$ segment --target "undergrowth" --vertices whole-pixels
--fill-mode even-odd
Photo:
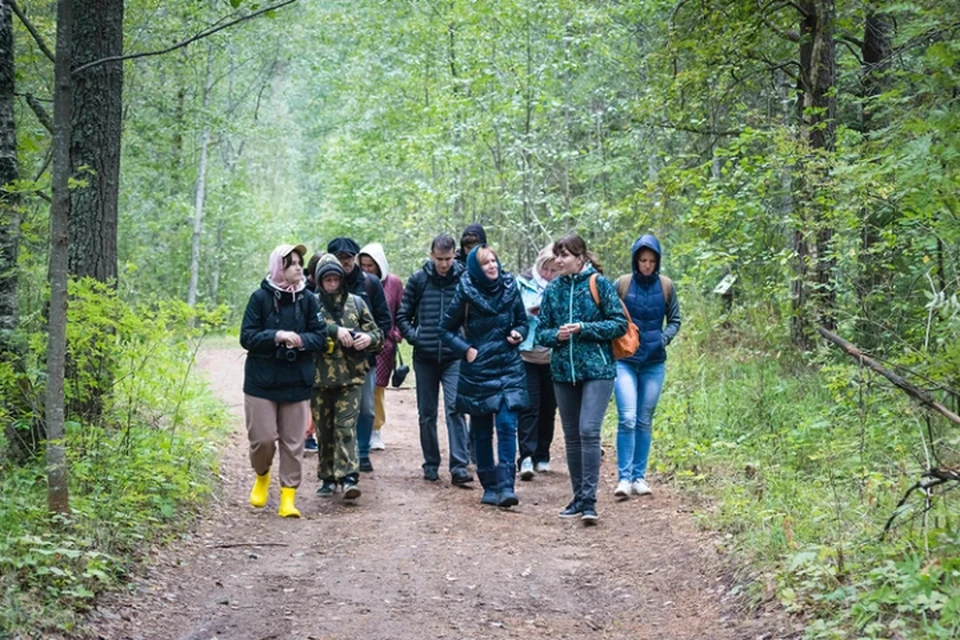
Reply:
[[[885,380],[826,348],[801,361],[790,347],[777,348],[782,324],[762,310],[740,310],[720,323],[704,304],[687,304],[682,332],[670,349],[666,382],[654,422],[653,469],[685,490],[709,498],[701,515],[705,524],[732,533],[733,554],[747,561],[743,581],[751,583],[755,599],[777,598],[787,611],[805,622],[807,638],[960,638],[960,492],[931,495],[932,510],[923,515],[924,497],[919,493],[897,512],[897,502],[935,461],[931,457],[939,451],[946,466],[956,466],[957,431],[951,433],[942,418],[928,415]],[[882,540],[884,526],[896,510],[894,526]],[[616,429],[614,414],[607,426]]]
[[[218,446],[226,436],[226,414],[195,370],[194,358],[206,331],[220,324],[223,311],[199,312],[177,302],[158,301],[132,306],[120,301],[110,289],[90,281],[72,284],[68,334],[72,364],[67,383],[68,405],[89,407],[91,398],[98,398],[99,416],[72,415],[66,426],[65,442],[69,463],[70,515],[52,517],[48,511],[41,421],[44,336],[40,330],[28,335],[18,364],[8,360],[0,373],[7,436],[0,436],[0,608],[0,637],[40,638],[55,630],[71,632],[98,592],[123,585],[130,569],[152,544],[165,542],[184,526],[211,491],[217,471]]]

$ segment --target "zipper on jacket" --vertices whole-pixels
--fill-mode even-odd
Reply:
[[[575,385],[577,380],[576,377],[573,352],[575,335],[570,335],[569,340],[569,351],[571,370],[571,382]],[[574,290],[576,282],[574,278],[571,278],[571,284],[569,306],[569,323],[573,323],[573,310]]]
[[[600,353],[602,359],[605,365],[608,364],[607,358],[606,358],[604,350],[603,345],[602,343],[596,343]]]
[[[442,364],[442,327],[438,324],[438,354],[437,356],[438,364]],[[440,322],[442,325],[443,316],[445,307],[444,300],[444,290],[440,288]]]

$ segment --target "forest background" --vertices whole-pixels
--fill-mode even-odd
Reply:
[[[705,498],[701,512],[705,525],[725,529],[753,600],[775,599],[806,623],[808,637],[955,637],[960,630],[960,537],[957,502],[960,393],[960,102],[960,6],[955,2],[720,0],[695,1],[436,0],[263,3],[240,1],[0,0],[0,205],[0,314],[4,435],[0,441],[0,631],[72,626],[97,591],[119,584],[144,544],[169,536],[211,490],[224,417],[191,374],[192,358],[207,333],[234,326],[276,243],[297,241],[317,251],[338,234],[385,244],[393,272],[405,278],[424,261],[431,236],[481,222],[511,270],[529,266],[540,247],[566,230],[582,233],[613,275],[627,270],[630,243],[650,231],[665,243],[664,272],[675,279],[685,315],[658,415],[655,464],[661,477]],[[50,401],[57,275],[72,275],[64,366],[63,437],[50,437]],[[819,337],[818,328],[841,334],[947,411],[930,411]],[[44,498],[50,451],[62,451],[70,470],[61,508]],[[74,41],[62,75],[56,76],[58,12],[70,4]],[[58,157],[56,97],[72,87],[69,151]],[[59,192],[70,202],[70,250],[63,254],[54,215]],[[732,299],[711,293],[726,275],[736,276]],[[169,47],[205,32],[187,47]]]

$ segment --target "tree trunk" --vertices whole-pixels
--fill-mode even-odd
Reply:
[[[73,114],[71,149],[74,178],[87,184],[74,190],[71,197],[69,273],[78,277],[89,276],[105,283],[117,278],[117,227],[122,111],[123,66],[120,61],[95,66],[74,77]],[[122,55],[124,0],[75,0],[73,53],[76,66],[105,57]]]
[[[73,99],[73,79],[71,75],[73,47],[72,37],[74,5],[72,0],[58,0],[54,100],[54,119],[52,197],[50,220],[51,243],[49,265],[50,293],[45,411],[47,441],[46,454],[48,489],[48,506],[51,512],[64,514],[69,512],[69,497],[67,483],[67,464],[63,442],[65,417],[64,387],[66,352],[67,292],[71,203],[69,180],[71,172],[71,130]]]
[[[11,348],[10,335],[18,326],[18,278],[17,269],[19,230],[20,224],[19,197],[2,189],[19,178],[16,135],[14,116],[15,87],[12,12],[9,3],[3,2],[0,6],[0,354]]]
[[[875,6],[868,6],[865,20],[862,47],[861,85],[863,89],[861,119],[861,132],[869,145],[872,134],[886,126],[886,120],[878,110],[874,100],[889,87],[888,75],[892,54],[892,40],[893,24],[890,15],[877,12]],[[876,324],[877,304],[886,304],[886,295],[880,290],[884,277],[884,271],[873,251],[890,216],[881,204],[863,207],[862,215],[860,270],[856,283],[857,296],[860,302],[857,326],[858,341],[869,350],[881,343],[883,337]]]
[[[834,0],[803,0],[798,4],[801,11],[800,30],[800,71],[798,78],[799,135],[802,151],[797,176],[799,223],[794,235],[794,280],[792,284],[793,311],[792,336],[795,345],[808,350],[812,345],[813,320],[828,329],[834,329],[835,292],[833,278],[835,262],[831,255],[833,232],[828,206],[824,204],[823,190],[829,188],[825,156],[834,151],[837,103],[834,90],[836,63],[833,35],[835,16]]]
[[[203,211],[205,199],[206,176],[210,135],[210,124],[206,121],[201,136],[200,161],[196,186],[191,255],[191,273],[187,301],[190,307],[196,306],[200,260],[200,243],[202,232]],[[207,120],[207,114],[213,82],[212,78],[214,53],[212,46],[208,50],[207,68],[202,101],[204,119]]]

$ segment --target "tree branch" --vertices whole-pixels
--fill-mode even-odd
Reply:
[[[798,32],[785,29],[776,24],[771,20],[767,16],[764,9],[759,0],[757,0],[757,8],[759,12],[759,16],[764,25],[776,32],[780,36],[793,42],[799,42],[801,37]],[[789,4],[803,13],[800,8],[790,3],[786,3]]]
[[[936,400],[925,391],[909,383],[901,376],[885,368],[873,359],[865,354],[854,345],[822,327],[817,328],[821,336],[837,345],[855,359],[886,378],[896,386],[928,408],[939,413],[955,424],[960,426],[960,415],[958,415]]]
[[[50,134],[54,133],[53,121],[48,113],[37,98],[33,95],[28,93],[24,95],[27,103],[35,114],[40,123]]]
[[[8,0],[13,11],[34,39],[40,49],[51,62],[55,62],[55,55],[46,45],[39,33],[17,4],[15,0]]]
[[[217,26],[208,28],[198,33],[193,36],[164,49],[133,54],[107,57],[89,62],[78,67],[72,71],[72,75],[77,75],[94,67],[109,63],[162,55],[185,47],[192,43],[237,24],[292,4],[298,0],[285,0],[278,3]]]

